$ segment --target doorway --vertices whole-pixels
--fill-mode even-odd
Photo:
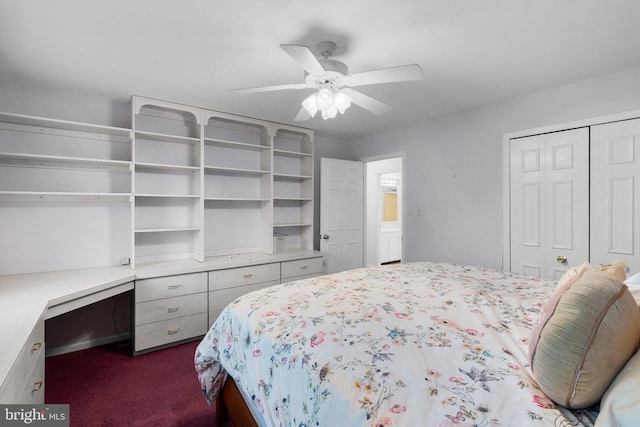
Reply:
[[[365,218],[365,264],[375,266],[390,263],[401,262],[403,258],[403,232],[404,204],[403,189],[405,185],[404,160],[404,153],[391,153],[380,156],[361,159],[365,164],[365,197],[366,201]]]

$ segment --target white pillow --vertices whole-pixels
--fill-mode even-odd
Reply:
[[[640,287],[640,273],[637,273],[629,277],[625,280],[625,283],[628,285],[639,285]]]
[[[640,419],[640,393],[638,393],[638,384],[640,384],[640,351],[638,351],[627,363],[624,367],[618,374],[603,396],[600,408],[600,412],[596,420],[595,427],[608,427],[612,426],[623,427],[637,427]]]
[[[624,283],[627,284],[628,287],[630,291],[636,300],[640,305],[640,273],[637,273],[632,276],[626,279]]]

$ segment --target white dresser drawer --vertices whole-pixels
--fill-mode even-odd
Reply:
[[[218,290],[209,292],[209,325],[213,324],[214,322],[225,307],[239,297],[251,292],[262,288],[279,284],[278,280],[261,283]]]
[[[281,263],[281,278],[282,282],[290,281],[294,278],[297,280],[304,277],[311,277],[323,274],[323,257],[316,257],[314,258],[310,258],[291,261],[286,261]]]
[[[269,263],[271,264],[258,265],[246,267],[211,271],[209,273],[209,290],[216,290],[272,281],[279,281],[280,277],[280,263]]]
[[[16,378],[21,379],[26,378],[34,368],[37,363],[44,360],[45,349],[45,345],[44,341],[45,337],[45,322],[41,320],[37,322],[37,323],[22,349],[18,357],[16,364]],[[21,388],[19,383],[17,388]]]
[[[194,294],[137,303],[135,309],[135,326],[140,325],[200,313],[206,313],[207,309],[207,301],[205,293]]]
[[[154,347],[204,335],[207,330],[207,312],[167,320],[138,326],[135,327],[135,351],[140,351]]]
[[[135,303],[158,299],[203,292],[207,292],[207,272],[197,273],[154,278],[135,281]]]
[[[33,368],[27,377],[25,382],[21,384],[17,383],[18,390],[16,398],[18,404],[44,404],[45,392],[45,361],[43,356],[33,367]]]

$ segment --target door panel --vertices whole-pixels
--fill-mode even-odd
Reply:
[[[589,128],[580,128],[546,135],[548,162],[547,176],[548,192],[547,216],[548,220],[547,237],[548,246],[546,254],[547,266],[544,278],[559,279],[568,269],[589,260]],[[557,257],[563,257],[567,259],[566,263],[559,262]]]
[[[362,162],[322,158],[321,163],[320,234],[321,232],[320,249],[325,256],[325,273],[332,273],[349,269],[363,267],[364,215],[364,166]]]
[[[522,213],[523,222],[522,237],[522,245],[531,247],[540,248],[541,244],[542,212],[540,182],[534,182],[528,183],[522,185],[523,202]]]
[[[591,171],[592,175],[591,192],[591,206],[592,224],[590,228],[591,238],[591,262],[608,264],[622,259],[626,260],[631,274],[640,271],[640,160],[638,140],[640,140],[640,119],[630,120],[593,126],[591,130]]]
[[[546,278],[558,279],[568,268],[589,260],[589,135],[587,127],[566,131],[515,139],[511,141],[510,181],[511,185],[511,271]],[[566,264],[558,261],[559,257],[567,258]]]
[[[545,260],[545,251],[542,231],[545,227],[544,200],[544,181],[545,177],[544,166],[544,155],[546,147],[545,139],[542,135],[511,140],[511,157],[510,161],[511,191],[511,271],[540,277]]]
[[[574,198],[572,184],[570,181],[552,183],[552,195],[551,200],[552,204],[551,208],[552,218],[550,222],[552,239],[551,246],[555,249],[562,249],[569,250],[573,249],[573,230],[571,226],[573,210],[572,202]]]

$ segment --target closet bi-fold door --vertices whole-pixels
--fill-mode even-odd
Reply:
[[[542,278],[559,279],[566,270],[589,259],[589,135],[587,127],[515,139],[510,142],[510,226],[511,271]]]
[[[627,262],[630,274],[640,272],[640,156],[639,152],[640,126],[640,119],[635,119],[593,126],[591,132],[591,259],[592,263],[611,263],[624,258]]]

